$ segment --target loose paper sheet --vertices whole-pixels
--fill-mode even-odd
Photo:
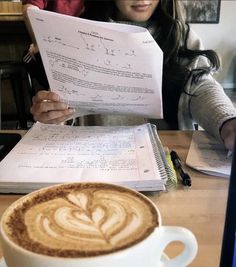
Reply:
[[[163,118],[162,105],[162,75],[163,53],[151,35],[145,28],[134,26],[115,23],[103,22],[96,22],[64,15],[42,10],[31,9],[28,13],[37,41],[49,82],[51,90],[59,94],[62,100],[72,107],[76,109],[76,116],[80,116],[88,114],[133,114],[148,118]]]
[[[227,151],[221,143],[217,140],[203,131],[195,131],[193,135],[189,151],[186,160],[186,164],[193,168],[205,173],[212,175],[223,177],[229,177],[231,169],[231,164],[232,158],[227,158]]]

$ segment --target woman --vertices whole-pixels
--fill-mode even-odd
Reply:
[[[217,83],[211,75],[211,72],[216,71],[219,67],[219,60],[215,52],[211,50],[202,50],[202,45],[200,40],[184,21],[182,10],[181,1],[175,0],[131,0],[91,1],[85,1],[85,11],[82,17],[90,19],[104,21],[112,21],[140,25],[147,28],[163,51],[164,55],[163,76],[163,107],[165,128],[172,129],[193,129],[194,122],[200,125],[211,134],[222,140],[227,148],[232,150],[236,131],[236,111],[228,97],[225,94],[222,87]],[[73,110],[69,109],[64,103],[61,103],[58,96],[51,92],[40,91],[33,99],[33,105],[31,109],[34,119],[46,123],[60,123],[67,119],[73,114]],[[102,123],[111,121],[108,116],[103,116],[101,122]],[[122,119],[122,124],[127,124],[127,116]],[[115,121],[114,115],[112,120]]]

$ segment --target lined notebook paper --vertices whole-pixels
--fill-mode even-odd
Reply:
[[[87,181],[108,182],[125,185],[140,191],[147,191],[164,190],[169,173],[169,168],[166,162],[164,151],[155,127],[150,124],[145,124],[137,126],[83,126],[77,127],[62,125],[49,125],[36,123],[27,133],[9,154],[4,158],[0,164],[0,192],[18,192],[25,193],[46,186],[57,183]]]

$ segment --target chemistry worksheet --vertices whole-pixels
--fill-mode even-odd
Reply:
[[[73,17],[42,10],[31,9],[28,13],[37,41],[51,89],[60,95],[61,99],[71,107],[75,108],[77,116],[92,114],[133,114],[148,118],[162,118],[162,75],[163,53],[147,29],[140,27],[115,23],[92,21]]]

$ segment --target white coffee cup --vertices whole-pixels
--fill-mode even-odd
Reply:
[[[196,239],[192,232],[185,228],[172,226],[162,226],[160,213],[157,207],[147,198],[143,195],[133,190],[108,184],[103,184],[99,183],[99,186],[108,185],[108,189],[111,186],[115,188],[124,189],[126,193],[132,191],[154,208],[154,210],[158,219],[158,224],[149,235],[142,240],[133,245],[132,244],[128,247],[122,248],[114,252],[100,255],[90,255],[86,257],[66,257],[46,255],[33,252],[22,247],[15,243],[8,235],[5,230],[4,224],[9,216],[15,209],[29,198],[42,192],[44,193],[47,188],[36,191],[14,202],[4,213],[1,220],[0,235],[4,258],[8,267],[122,267],[129,267],[133,266],[138,267],[184,267],[191,263],[196,256],[198,247]],[[171,259],[167,259],[163,260],[163,252],[167,245],[175,241],[183,243],[184,247],[183,251],[178,255]],[[50,191],[63,185],[58,185],[56,186],[49,187]],[[93,185],[96,183],[90,183]],[[128,209],[131,207],[125,207]]]

